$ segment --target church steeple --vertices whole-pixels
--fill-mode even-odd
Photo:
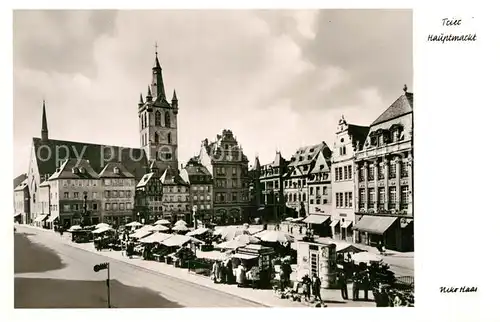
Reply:
[[[42,141],[48,141],[48,130],[47,121],[45,104],[45,100],[43,100],[43,104],[42,119],[41,137]]]
[[[155,44],[155,64],[153,68],[152,69],[152,83],[151,87],[152,91],[152,97],[156,99],[161,97],[165,99],[166,98],[165,93],[164,85],[162,75],[162,69],[160,65],[159,58],[158,60],[157,44]]]
[[[140,94],[140,98],[138,104],[139,109],[141,107],[142,107],[143,104],[144,106],[144,102],[143,97],[141,92]]]

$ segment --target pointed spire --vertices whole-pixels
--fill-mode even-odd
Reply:
[[[156,68],[161,69],[161,68],[158,57],[158,49],[157,51],[158,47],[157,42],[155,42],[155,64],[154,68]]]
[[[146,98],[146,102],[150,102],[152,99],[151,89],[149,85],[148,86],[148,90]]]
[[[159,62],[157,48],[157,43],[155,43],[155,62],[154,66],[152,70],[152,81],[151,85],[152,91],[152,96],[155,100],[158,98],[166,99],[166,98],[163,79],[162,74],[162,70]]]
[[[144,103],[143,97],[141,92],[140,94],[140,98],[138,103],[139,109]]]
[[[45,100],[43,100],[42,120],[41,137],[42,141],[47,141],[48,139],[48,130],[46,113]]]
[[[176,91],[174,88],[173,94],[172,101],[178,101],[176,93]]]
[[[404,84],[403,90],[406,94],[408,89],[406,84]]]

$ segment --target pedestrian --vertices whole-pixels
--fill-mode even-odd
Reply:
[[[369,279],[368,272],[365,271],[362,275],[362,285],[364,293],[364,300],[367,301],[368,301],[368,295],[369,283]]]
[[[302,291],[304,296],[307,301],[310,301],[311,291],[311,281],[307,273],[302,279]]]
[[[321,280],[314,272],[312,280],[312,285],[314,300],[318,300],[321,302],[322,302],[321,293]]]
[[[214,283],[218,283],[219,282],[220,272],[220,265],[218,261],[215,261],[212,268],[212,272]]]
[[[246,275],[246,271],[243,265],[241,263],[236,270],[236,279],[237,285],[238,287],[242,287],[245,285]]]
[[[339,284],[341,291],[342,298],[345,300],[348,300],[348,294],[346,277],[345,273],[342,271],[340,271],[339,276]]]
[[[359,298],[359,287],[358,276],[355,271],[353,274],[352,281],[353,279],[353,285],[352,289],[353,295],[353,301],[357,301]]]
[[[382,290],[380,295],[380,299],[381,307],[389,307],[390,301],[389,296],[385,287],[382,287]]]

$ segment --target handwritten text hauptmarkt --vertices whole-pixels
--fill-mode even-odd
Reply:
[[[477,40],[477,36],[476,33],[457,34],[451,33],[446,33],[445,32],[438,34],[428,34],[428,41],[445,43],[448,42],[473,42]],[[443,18],[441,23],[443,27],[450,28],[456,27],[458,26],[462,26],[462,19],[454,18]]]

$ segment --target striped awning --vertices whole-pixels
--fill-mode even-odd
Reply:
[[[34,220],[34,222],[41,222],[46,219],[49,215],[47,214],[41,214],[37,216]]]
[[[318,215],[310,215],[302,221],[305,223],[314,224],[322,224],[326,222],[326,221],[330,219],[330,216]]]
[[[58,214],[56,213],[51,214],[50,217],[45,221],[48,222],[53,222],[57,217],[58,219]]]
[[[374,234],[377,234],[381,235],[385,233],[389,228],[397,219],[397,217],[385,216],[376,216],[364,215],[358,223],[354,227],[354,229]]]

